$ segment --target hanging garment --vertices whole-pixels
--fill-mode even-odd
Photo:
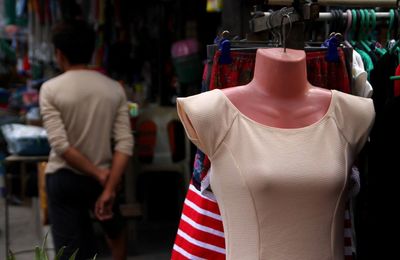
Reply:
[[[305,127],[288,129],[266,126],[253,121],[237,110],[221,90],[216,89],[199,95],[178,99],[178,113],[191,141],[211,158],[210,178],[213,184],[213,192],[218,199],[224,226],[224,231],[229,239],[227,246],[227,259],[340,259],[344,258],[344,220],[347,183],[349,172],[354,160],[366,142],[374,116],[372,100],[358,97],[334,90],[329,108],[325,115],[318,121]],[[240,140],[246,140],[245,146]]]
[[[368,80],[367,81],[368,75],[366,71],[365,71],[363,62],[361,56],[355,51],[353,51],[352,73],[353,84],[352,89],[352,94],[357,95],[355,96],[360,96],[369,98],[372,97],[373,91],[372,87]]]
[[[374,87],[374,92],[372,98],[374,102],[376,113],[376,122],[370,136],[370,146],[368,150],[368,164],[367,173],[364,177],[366,184],[361,194],[365,193],[359,200],[360,214],[356,228],[356,232],[362,234],[357,242],[357,249],[360,254],[360,259],[399,259],[400,255],[397,251],[397,240],[386,239],[398,233],[399,227],[399,216],[396,206],[398,202],[399,165],[398,160],[398,152],[392,152],[398,150],[400,143],[399,135],[400,125],[398,120],[400,111],[400,97],[396,96],[398,93],[396,88],[397,82],[389,78],[397,73],[398,61],[398,54],[387,52],[375,65],[374,69],[371,73],[371,83]]]
[[[395,80],[394,83],[394,96],[396,97],[400,96],[400,82],[399,80]],[[400,65],[397,66],[397,67],[394,75],[396,76],[400,76]]]
[[[346,63],[344,54],[342,49],[338,49],[339,61],[337,62],[327,62],[325,58],[325,52],[307,52],[306,55],[308,76],[308,80],[312,85],[317,86],[328,89],[333,89],[338,90],[345,93],[351,93],[349,78],[348,73],[346,67]]]
[[[377,116],[371,137],[371,142],[368,157],[368,186],[366,198],[360,202],[364,205],[362,219],[356,232],[363,232],[362,240],[358,241],[359,250],[363,258],[359,259],[400,259],[400,253],[397,249],[398,245],[398,239],[389,239],[396,235],[400,229],[400,211],[396,210],[400,193],[398,186],[400,182],[400,167],[398,150],[400,146],[400,121],[398,120],[400,112],[400,97],[398,96],[388,101]]]
[[[190,185],[183,209],[182,217],[172,254],[172,259],[196,259],[196,257],[207,259],[224,259],[224,254],[225,246],[220,243],[214,244],[213,241],[215,234],[223,230],[221,218],[218,211],[211,212],[214,217],[212,226],[209,225],[210,212],[204,209],[210,208],[218,210],[218,205],[210,192],[207,192],[208,184],[208,172],[210,163],[207,157],[200,150],[196,155],[194,166],[193,179]],[[243,52],[232,52],[231,55],[233,62],[230,64],[219,64],[220,53],[218,51],[214,57],[214,66],[212,66],[212,70],[209,89],[232,87],[248,83],[252,79],[255,59],[255,53]],[[329,86],[330,82],[337,82],[337,75],[343,75],[341,84],[348,92],[350,88],[348,80],[348,76],[345,64],[343,52],[339,51],[340,62],[333,65],[326,65],[325,52],[317,52],[310,55],[307,52],[308,60],[307,58],[308,71],[313,68],[317,69],[319,73],[308,73],[308,78],[311,84],[315,85],[320,84],[325,87]],[[345,251],[346,259],[351,259],[353,251],[352,246],[351,227],[350,213],[347,211],[345,215]],[[328,66],[334,71],[328,76],[322,77],[321,73],[326,73]],[[340,84],[336,84],[335,88],[339,88]],[[205,70],[204,76],[208,75]],[[195,201],[190,200],[195,197]],[[198,190],[202,190],[201,194]]]
[[[335,89],[347,93],[351,93],[348,71],[347,72],[345,57],[343,50],[339,48],[338,52],[339,58],[339,62],[327,62],[325,58],[325,51],[310,52],[306,52],[306,56],[308,76],[308,80],[312,85],[328,89]],[[237,84],[245,84],[251,80],[253,74],[255,58],[255,53],[236,52],[232,52],[231,56],[234,62],[230,64],[219,64],[220,53],[218,51],[214,58],[214,64],[218,64],[217,66],[213,66],[212,69],[211,80],[209,88],[211,90],[216,88],[220,89],[237,86]]]
[[[390,80],[390,76],[394,75],[396,68],[398,64],[398,59],[397,55],[391,54],[389,52],[384,55],[378,60],[370,74],[370,82],[374,88],[374,92],[372,96],[377,116],[384,107],[386,103],[394,97],[394,81]]]

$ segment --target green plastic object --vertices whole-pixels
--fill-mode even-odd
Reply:
[[[176,74],[180,83],[192,83],[201,81],[202,73],[202,63],[198,54],[192,54],[192,55],[177,57],[172,59],[173,61],[174,66]]]

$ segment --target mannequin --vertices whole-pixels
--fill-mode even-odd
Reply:
[[[253,79],[248,85],[232,88],[228,88],[223,90],[226,95],[237,108],[240,111],[252,119],[262,124],[282,128],[295,128],[302,127],[317,122],[326,112],[329,106],[331,98],[331,91],[313,86],[307,81],[306,62],[306,55],[304,51],[300,50],[286,49],[286,53],[280,48],[274,48],[272,49],[258,49],[256,56],[256,61]],[[245,102],[250,99],[253,102]]]
[[[184,126],[189,139],[209,157],[211,162],[210,183],[219,205],[224,227],[227,259],[258,259],[279,260],[296,259],[319,260],[344,260],[343,245],[343,223],[348,173],[357,155],[365,143],[374,119],[374,110],[372,100],[354,96],[333,90],[327,90],[312,86],[308,83],[304,51],[275,49],[261,49],[257,51],[254,78],[249,84],[222,90],[218,89],[185,98],[178,98],[177,103],[178,114]]]

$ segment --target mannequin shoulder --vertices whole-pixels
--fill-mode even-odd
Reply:
[[[345,111],[353,111],[357,113],[369,113],[374,114],[374,106],[373,101],[371,98],[367,98],[349,94],[334,90],[334,91],[331,92],[334,93],[337,105],[338,106]]]
[[[205,117],[216,117],[224,114],[229,112],[230,107],[223,92],[218,89],[213,90],[209,91],[203,93],[190,96],[177,98],[177,104],[178,112],[184,112],[190,115],[201,115]]]
[[[374,107],[373,100],[369,98],[366,98],[344,93],[339,91],[332,91],[335,99],[335,116],[338,123],[341,128],[355,128],[369,128],[374,123],[375,117],[375,111]]]
[[[213,90],[185,97],[178,97],[177,99],[177,103],[186,104],[191,104],[200,106],[207,105],[207,106],[214,105],[219,103],[221,98],[223,97],[221,91],[216,89],[217,90]]]

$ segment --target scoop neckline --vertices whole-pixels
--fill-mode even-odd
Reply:
[[[331,94],[330,102],[328,107],[325,113],[321,118],[314,122],[308,125],[300,127],[293,128],[289,128],[277,127],[263,124],[249,117],[240,111],[225,94],[221,89],[214,89],[217,90],[227,103],[229,107],[230,107],[236,111],[239,116],[254,124],[262,127],[266,129],[278,131],[291,132],[301,131],[314,128],[321,124],[327,119],[330,117],[331,111],[333,110],[335,99],[336,101],[336,90],[330,90]]]

